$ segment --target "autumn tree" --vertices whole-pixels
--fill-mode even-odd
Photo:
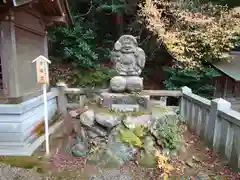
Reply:
[[[170,74],[169,78],[165,83],[166,87],[170,89],[175,89],[187,84],[186,80],[177,84],[173,79],[180,81],[177,77],[180,75],[192,76],[193,80],[204,79],[208,76],[212,77],[214,72],[210,65],[217,61],[230,61],[231,58],[227,52],[235,47],[238,39],[239,41],[240,27],[240,16],[235,12],[226,6],[216,5],[209,3],[206,4],[192,1],[184,0],[174,0],[176,1],[160,0],[156,1],[152,0],[144,0],[144,3],[140,7],[138,17],[141,23],[146,25],[149,31],[150,31],[158,37],[158,41],[163,44],[174,59],[173,67],[167,70]]]

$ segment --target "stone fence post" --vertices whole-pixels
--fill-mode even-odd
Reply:
[[[187,108],[189,108],[185,105],[187,105],[185,101],[184,102],[184,98],[183,96],[185,95],[192,94],[192,90],[186,86],[185,86],[181,88],[182,95],[180,103],[180,115],[184,117],[188,116],[187,112]]]
[[[67,102],[68,104],[67,98],[64,91],[67,86],[65,83],[59,83],[57,84],[58,90],[58,108],[60,112],[61,113],[62,113],[64,119],[63,123],[64,121],[64,129],[66,134],[69,135],[72,133],[73,129],[73,124],[72,119],[69,114],[67,110]]]
[[[67,99],[65,95],[64,91],[67,86],[65,83],[57,83],[58,91],[58,108],[61,113],[66,117],[67,113]]]
[[[231,108],[231,103],[221,98],[218,98],[213,100],[212,99],[211,103],[209,119],[208,123],[206,127],[207,127],[207,131],[205,139],[206,139],[207,144],[209,147],[213,147],[218,148],[220,139],[220,133],[221,129],[220,124],[218,117],[218,111],[221,110],[225,110],[223,111],[230,110]]]

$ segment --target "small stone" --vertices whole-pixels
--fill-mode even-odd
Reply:
[[[107,132],[105,128],[95,123],[94,125],[90,127],[91,126],[88,126],[86,127],[88,132],[92,133],[90,134],[94,136],[96,136],[92,134],[94,133],[98,136],[101,137],[105,137],[107,134]]]
[[[163,144],[162,140],[159,139],[156,141],[157,145],[162,146],[163,146]]]
[[[94,111],[92,110],[88,110],[86,111],[80,115],[80,122],[85,125],[88,126],[93,126],[94,124],[95,118]]]
[[[99,136],[98,134],[92,131],[87,131],[87,133],[88,137],[93,139]]]
[[[198,157],[193,156],[192,159],[197,162],[200,162],[200,159],[196,158]]]
[[[76,109],[69,112],[69,113],[72,118],[76,118],[83,113],[88,110],[88,106],[84,106],[83,108]]]
[[[170,153],[171,157],[175,158],[179,155],[177,155],[177,151],[176,150],[172,150]]]
[[[199,172],[198,175],[198,177],[204,180],[210,179],[210,177],[204,172]]]
[[[79,114],[74,110],[70,111],[69,113],[72,118],[76,118]]]
[[[71,149],[73,155],[77,157],[86,156],[88,151],[87,147],[86,146],[83,142],[82,142],[75,144]]]
[[[188,167],[193,167],[193,164],[191,159],[187,159],[186,161],[186,165],[190,166]]]
[[[110,81],[110,89],[114,92],[124,92],[126,88],[126,81],[125,77],[121,76],[117,76],[113,77]]]
[[[95,116],[96,122],[103,126],[108,128],[112,128],[121,122],[121,118],[119,116],[105,113],[97,113]]]
[[[156,158],[154,154],[147,152],[146,153],[145,151],[141,153],[141,158],[140,156],[139,162],[138,162],[141,167],[151,168],[155,168],[156,166]]]
[[[167,148],[164,148],[163,150],[163,154],[167,155],[168,156],[170,152],[171,151]]]
[[[186,154],[187,150],[185,146],[186,145],[182,145],[179,150],[179,154]]]

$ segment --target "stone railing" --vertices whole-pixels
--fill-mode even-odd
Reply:
[[[79,88],[68,88],[66,84],[64,83],[59,83],[57,84],[58,88],[58,109],[64,116],[64,123],[65,129],[67,133],[71,133],[74,125],[73,124],[73,120],[70,116],[68,112],[68,110],[73,109],[77,109],[80,111],[84,111],[84,105],[86,104],[87,100],[86,96],[89,96],[89,94],[102,95],[108,92],[108,89],[99,89]],[[150,97],[150,98],[150,108],[152,103],[157,104],[162,106],[166,106],[166,97],[181,97],[182,95],[181,91],[176,91],[156,90],[145,90],[141,92],[141,95],[146,95]],[[153,98],[155,100],[151,100]]]
[[[195,94],[187,87],[182,87],[182,97],[180,107],[180,112],[182,116],[186,119],[188,126],[191,131],[195,133],[205,142],[207,146],[216,150],[220,155],[220,157],[228,162],[230,166],[235,170],[240,170],[240,113],[231,109],[231,103],[223,99],[215,99],[211,101]]]
[[[61,112],[66,113],[68,108],[71,109],[76,108],[83,107],[86,101],[86,94],[89,93],[95,93],[99,94],[103,93],[108,92],[108,89],[99,89],[81,88],[68,88],[66,84],[64,83],[58,83],[59,95],[58,99],[59,103],[59,107]],[[159,104],[165,106],[166,106],[166,103],[167,97],[179,97],[183,96],[181,91],[177,91],[171,90],[173,91],[163,90],[144,90],[139,94],[150,96],[150,99],[151,103],[155,104]],[[88,91],[92,91],[93,92],[88,92]]]

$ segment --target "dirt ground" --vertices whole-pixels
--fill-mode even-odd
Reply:
[[[206,147],[203,142],[200,141],[198,137],[186,130],[184,134],[185,144],[186,149],[181,149],[178,157],[175,162],[173,162],[175,169],[174,173],[173,171],[171,176],[178,176],[182,175],[187,176],[204,176],[208,179],[212,178],[219,179],[232,179],[230,180],[240,179],[240,173],[233,173],[229,167],[222,161],[220,161],[219,156],[212,150]]]
[[[10,161],[7,157],[0,157],[0,162],[1,162],[15,166],[27,168],[35,168],[37,172],[49,177],[48,180],[73,180],[77,179],[82,180],[88,179],[88,177],[102,172],[104,171],[96,166],[86,164],[86,158],[75,158],[67,155],[65,148],[68,138],[64,137],[60,128],[59,130],[50,137],[51,151],[51,156],[44,159],[45,147],[44,143],[35,153],[33,157],[29,157],[13,158],[12,156]],[[240,173],[234,173],[225,165],[219,159],[218,155],[213,151],[205,146],[197,137],[186,130],[184,134],[185,144],[185,148],[181,148],[180,152],[174,155],[171,163],[174,167],[174,169],[171,173],[170,179],[179,179],[179,177],[193,177],[189,179],[200,179],[196,176],[206,177],[203,179],[224,179],[235,180],[240,179]],[[154,180],[159,179],[161,172],[157,169],[148,169],[140,167],[133,161],[123,165],[122,167],[117,170],[121,171],[126,170],[130,171],[133,176],[136,180]],[[24,158],[25,165],[22,163]],[[21,162],[16,162],[18,160]]]
[[[200,141],[198,137],[186,130],[184,134],[185,143],[185,147],[181,148],[180,152],[176,154],[171,162],[174,167],[174,169],[171,174],[171,179],[177,179],[181,176],[188,177],[194,177],[198,176],[205,177],[205,179],[224,179],[235,180],[240,179],[240,173],[233,173],[230,168],[221,161],[216,153],[210,149],[205,146],[203,142]],[[60,134],[54,134],[51,138],[51,149],[52,155],[49,162],[51,169],[58,169],[62,172],[57,171],[57,175],[63,174],[67,174],[68,178],[72,176],[78,177],[82,180],[94,174],[102,173],[102,170],[98,167],[86,164],[85,158],[74,158],[67,155],[64,151],[64,147],[66,144],[66,139]],[[158,169],[148,169],[139,167],[135,162],[130,162],[123,165],[119,170],[130,170],[130,171],[136,179],[149,180],[159,178],[161,173]],[[44,152],[44,145],[43,145],[39,152]]]

